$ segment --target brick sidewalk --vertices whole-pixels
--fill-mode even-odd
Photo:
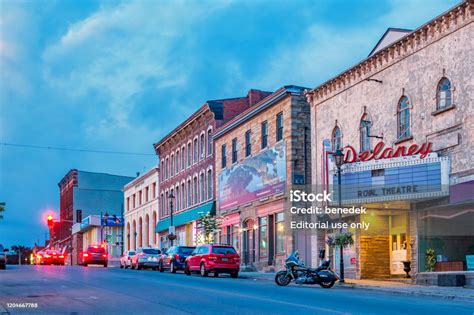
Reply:
[[[337,288],[354,289],[360,289],[381,291],[389,293],[395,293],[407,295],[429,296],[434,297],[448,299],[455,299],[468,300],[474,302],[474,288],[454,287],[449,287],[427,286],[404,283],[392,281],[364,280],[346,279],[346,284],[336,284]],[[274,281],[275,273],[251,272],[241,272],[239,277],[261,281]]]

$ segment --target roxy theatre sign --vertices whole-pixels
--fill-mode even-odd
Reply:
[[[432,151],[432,142],[427,142],[420,145],[416,144],[412,144],[408,146],[401,145],[395,148],[385,147],[385,143],[382,141],[375,145],[373,151],[365,151],[358,153],[355,148],[349,145],[345,146],[344,163],[365,162],[365,161],[387,159],[408,156],[419,155],[420,159],[423,159],[429,155]]]

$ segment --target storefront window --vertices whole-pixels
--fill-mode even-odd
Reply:
[[[285,252],[284,245],[284,235],[285,231],[284,220],[284,213],[282,212],[276,214],[276,223],[275,221],[276,229],[276,252],[279,253],[283,253]]]
[[[264,257],[268,256],[268,246],[267,225],[267,217],[261,217],[263,218],[259,218],[259,255],[260,257]]]
[[[428,210],[423,210],[418,212],[419,249],[419,271],[422,272],[432,271],[437,272],[474,270],[474,231],[473,227],[474,217],[474,211],[461,207],[445,207],[444,209]],[[430,263],[428,258],[427,251],[436,259]]]

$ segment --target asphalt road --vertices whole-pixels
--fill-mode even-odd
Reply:
[[[464,301],[450,300],[382,293],[357,289],[335,287],[329,290],[314,286],[299,286],[279,287],[270,281],[257,281],[249,279],[232,279],[227,276],[203,278],[197,275],[172,274],[148,270],[123,270],[118,268],[55,266],[8,266],[7,270],[0,271],[0,314],[6,309],[11,314],[405,314],[474,314],[474,303]],[[37,308],[18,307],[29,305],[20,303],[37,303]]]

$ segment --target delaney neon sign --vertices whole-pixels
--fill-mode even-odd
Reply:
[[[372,151],[364,151],[358,154],[355,149],[355,148],[349,145],[345,147],[346,151],[344,157],[344,163],[353,163],[359,161],[369,161],[373,159],[376,160],[393,158],[397,157],[410,156],[419,154],[421,159],[427,157],[432,151],[432,142],[423,143],[422,145],[413,144],[407,147],[402,145],[395,148],[385,147],[385,143],[382,141],[377,143]]]

